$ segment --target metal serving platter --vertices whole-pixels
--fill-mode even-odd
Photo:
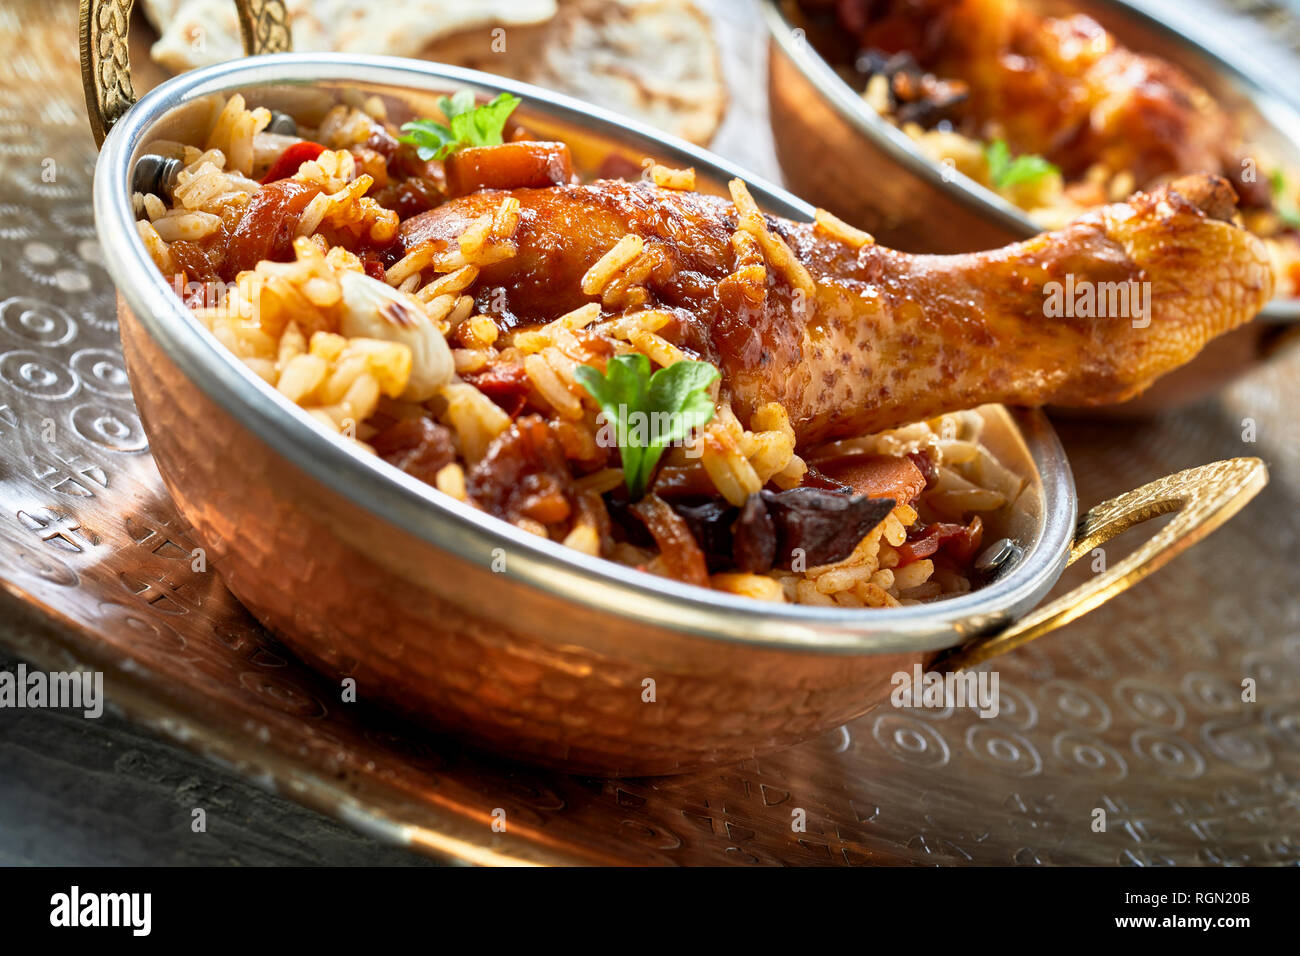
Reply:
[[[536,771],[478,755],[361,705],[341,705],[336,688],[293,659],[240,608],[211,572],[194,571],[190,534],[170,504],[147,450],[121,371],[110,285],[93,238],[89,183],[95,153],[82,116],[70,10],[56,7],[24,33],[0,36],[0,343],[0,608],[14,650],[42,667],[102,667],[111,701],[160,733],[377,836],[458,861],[665,864],[1212,864],[1300,862],[1300,608],[1295,599],[1300,561],[1300,438],[1292,411],[1300,400],[1300,357],[1293,355],[1249,376],[1219,399],[1127,429],[1067,423],[1061,428],[1084,500],[1097,500],[1172,470],[1241,453],[1268,460],[1273,481],[1256,502],[1199,549],[1046,642],[1000,661],[1005,710],[991,721],[966,712],[881,712],[782,753],[719,770],[659,780],[597,780]],[[1243,677],[1257,680],[1257,704],[1239,700]],[[1107,833],[1090,831],[1095,807],[1108,811]],[[806,810],[807,832],[791,830],[792,809]],[[60,170],[52,184],[39,175],[47,158]],[[505,833],[491,827],[497,809],[505,810]]]

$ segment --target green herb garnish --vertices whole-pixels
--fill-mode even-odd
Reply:
[[[713,418],[716,410],[710,388],[720,377],[720,371],[708,362],[684,360],[651,374],[647,356],[635,353],[614,356],[608,361],[605,375],[589,365],[575,368],[575,377],[602,408],[606,427],[612,428],[620,450],[626,486],[632,499],[637,500],[644,495],[651,475],[664,450]]]
[[[1025,154],[1013,158],[1006,140],[998,139],[987,145],[985,149],[985,156],[991,180],[994,186],[999,189],[1006,189],[1017,185],[1031,183],[1045,176],[1058,173],[1059,169],[1039,155]]]
[[[438,104],[447,120],[447,126],[427,118],[404,123],[400,129],[408,135],[400,137],[398,141],[416,146],[420,159],[427,161],[432,159],[441,160],[463,147],[500,145],[503,141],[503,131],[508,117],[521,102],[520,98],[504,92],[487,104],[476,106],[473,93],[462,89],[451,98],[441,97]]]
[[[1287,188],[1285,176],[1281,170],[1276,170],[1270,177],[1270,183],[1274,201],[1274,212],[1289,228],[1300,229],[1300,209],[1286,196]]]

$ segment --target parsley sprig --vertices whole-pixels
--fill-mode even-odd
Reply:
[[[400,142],[414,145],[421,160],[444,160],[452,153],[464,147],[500,145],[503,141],[503,131],[508,117],[521,102],[520,98],[503,92],[487,104],[476,106],[473,92],[461,89],[452,97],[440,97],[439,106],[447,120],[447,126],[427,118],[404,123],[401,128],[406,135],[399,138]]]
[[[1024,154],[1013,158],[1006,140],[998,139],[985,146],[985,158],[988,165],[990,178],[994,186],[999,189],[1011,188],[1018,185],[1031,183],[1045,176],[1060,172],[1058,168],[1042,157],[1034,154]]]
[[[1291,228],[1300,228],[1300,211],[1295,202],[1288,194],[1288,188],[1285,175],[1281,170],[1277,170],[1270,176],[1270,183],[1274,201],[1274,211],[1284,224]]]
[[[575,377],[601,407],[607,425],[613,428],[623,466],[625,483],[633,501],[642,498],[648,486],[650,478],[665,449],[712,419],[717,409],[709,389],[720,377],[719,369],[704,361],[682,360],[651,374],[647,356],[635,353],[614,356],[608,361],[605,375],[589,365],[575,368]]]

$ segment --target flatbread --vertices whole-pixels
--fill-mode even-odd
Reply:
[[[352,0],[287,0],[295,50],[326,50],[411,56],[478,69],[563,92],[643,121],[695,143],[707,144],[719,127],[727,104],[726,85],[709,18],[689,0],[422,0],[387,0],[383,4]],[[228,0],[145,0],[146,14],[161,34],[150,55],[164,69],[177,72],[242,56],[233,4]]]
[[[710,141],[720,125],[727,105],[726,85],[709,18],[688,0],[560,0],[558,16],[543,24],[494,33],[491,29],[468,30],[431,43],[421,53],[421,57],[507,76],[562,92],[636,118],[702,146]]]
[[[507,26],[542,23],[555,17],[557,0],[421,0],[385,0],[381,4],[362,0],[286,0],[295,50],[306,51],[336,50],[346,52],[417,56],[424,45],[450,33],[490,25]],[[161,36],[150,51],[153,59],[165,68],[176,73],[242,56],[235,6],[228,0],[144,0],[145,14]]]

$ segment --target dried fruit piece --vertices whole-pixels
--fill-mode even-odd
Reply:
[[[401,419],[371,438],[371,445],[382,459],[420,480],[433,484],[438,471],[455,460],[455,450],[450,430],[428,418]]]
[[[856,494],[876,498],[892,498],[897,502],[910,503],[918,497],[926,486],[926,478],[916,464],[906,457],[864,454],[852,454],[817,462],[818,468],[824,475],[849,488]]]
[[[257,191],[243,211],[229,238],[222,278],[232,282],[240,272],[251,270],[262,260],[285,262],[294,259],[293,243],[298,225],[307,206],[320,192],[320,187],[288,179],[284,179],[263,186]]]
[[[777,493],[765,491],[761,493],[775,526],[777,538],[776,565],[789,569],[794,558],[801,555],[807,567],[835,563],[850,555],[864,536],[890,514],[896,505],[894,499],[851,496],[815,488],[800,487]]]
[[[529,389],[529,380],[523,365],[517,363],[497,362],[478,372],[462,373],[461,378],[481,391],[513,418],[519,415],[526,403]]]
[[[801,487],[777,493],[766,490],[750,497],[742,509],[715,500],[697,504],[677,504],[673,505],[703,552],[711,570],[734,568],[753,573],[763,573],[775,567],[789,568],[800,551],[806,567],[835,563],[849,556],[864,536],[892,511],[896,503],[890,498],[867,498],[819,488]]]
[[[572,477],[561,446],[542,417],[531,415],[519,419],[490,443],[482,459],[469,470],[466,483],[469,495],[485,511],[509,521],[528,518],[543,524],[551,524],[566,520],[571,514]]]
[[[661,560],[669,574],[678,580],[704,587],[708,587],[708,573],[704,555],[684,519],[661,499],[652,493],[644,496],[628,509],[643,522],[658,546]]]
[[[749,497],[732,527],[732,551],[735,567],[740,570],[752,573],[762,573],[772,569],[777,553],[777,536],[776,527],[768,508],[761,495],[756,494]]]

